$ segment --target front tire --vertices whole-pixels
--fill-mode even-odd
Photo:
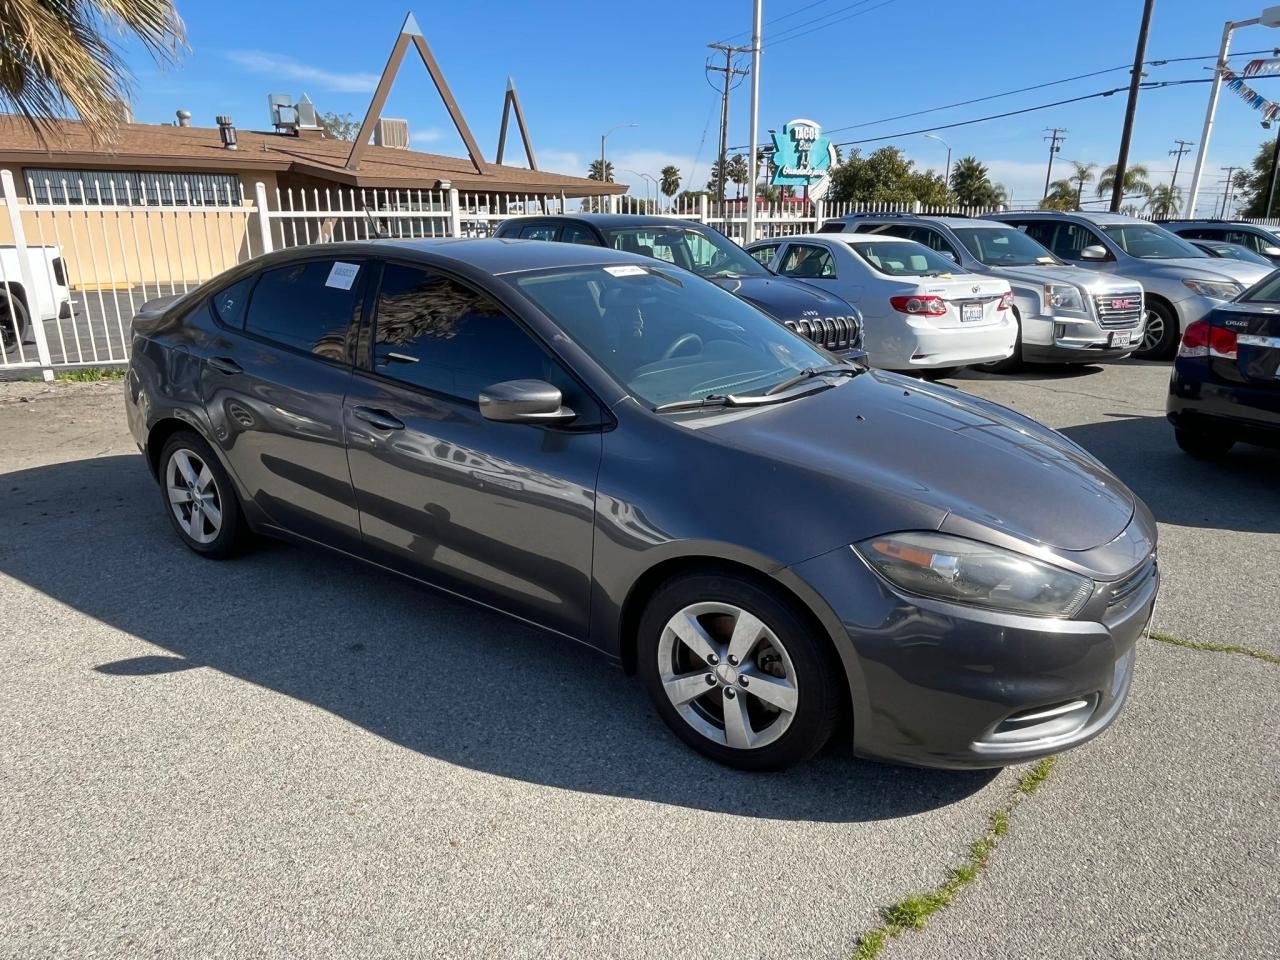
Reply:
[[[1214,435],[1188,429],[1184,427],[1177,427],[1175,431],[1175,439],[1178,446],[1192,457],[1209,460],[1219,459],[1227,454],[1235,443],[1235,439],[1228,435]]]
[[[165,512],[178,535],[191,550],[210,559],[226,559],[238,552],[247,536],[243,516],[231,479],[206,441],[194,432],[182,430],[172,435],[164,445],[159,460],[158,476]]]
[[[1145,311],[1143,337],[1140,347],[1131,355],[1137,359],[1156,360],[1168,359],[1173,356],[1180,334],[1178,321],[1172,310],[1159,301],[1148,300]]]
[[[0,296],[0,346],[6,354],[18,348],[26,334],[29,324],[29,315],[23,303],[15,296]]]
[[[825,745],[835,729],[842,705],[839,664],[827,641],[779,594],[739,576],[709,572],[679,577],[663,584],[647,605],[638,630],[638,670],[659,715],[680,739],[697,751],[724,764],[746,770],[778,770],[809,759]]]

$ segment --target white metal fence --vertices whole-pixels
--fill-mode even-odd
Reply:
[[[50,380],[56,368],[118,365],[127,362],[129,321],[145,301],[184,292],[238,263],[272,250],[381,236],[399,238],[488,236],[499,222],[514,216],[600,209],[615,212],[658,213],[706,223],[745,244],[748,210],[744,201],[715,202],[704,196],[655,202],[629,197],[577,201],[528,195],[462,193],[457,190],[335,189],[273,190],[256,183],[253,196],[234,196],[227,185],[191,190],[144,176],[137,196],[127,184],[122,195],[111,184],[104,195],[95,184],[45,179],[25,182],[25,198],[20,200],[12,172],[0,169],[0,332],[4,337],[0,375],[39,373]],[[757,239],[813,232],[825,219],[849,214],[890,212],[986,214],[996,208],[943,208],[885,203],[830,203],[784,200],[758,206],[755,219]]]

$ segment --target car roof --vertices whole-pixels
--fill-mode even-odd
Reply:
[[[747,245],[753,247],[768,243],[780,243],[790,241],[828,241],[849,244],[868,242],[886,242],[913,243],[918,242],[906,238],[889,235],[858,233],[829,233],[813,233],[789,235],[762,239]]]
[[[1152,222],[1136,217],[1108,212],[1092,211],[1053,211],[1036,210],[1032,211],[1006,211],[989,215],[990,219],[1001,220],[1008,218],[1025,219],[1051,219],[1072,218],[1084,220],[1100,225],[1113,224],[1148,224]]]
[[[529,220],[575,222],[592,225],[601,230],[648,226],[687,227],[704,227],[699,221],[676,217],[665,217],[660,215],[580,213],[576,214],[529,214],[512,217],[510,221]]]
[[[345,257],[374,256],[435,262],[448,261],[495,275],[524,271],[614,263],[630,263],[654,266],[653,258],[599,246],[550,242],[512,238],[424,238],[400,240],[385,239],[342,242],[295,247],[259,259],[263,266],[320,256],[329,257]]]
[[[977,218],[958,216],[918,214],[920,215],[863,215],[835,218],[846,223],[896,224],[903,223],[938,224],[954,229],[968,227],[991,227],[994,223]]]

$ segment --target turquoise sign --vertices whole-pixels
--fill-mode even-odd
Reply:
[[[781,130],[772,133],[774,149],[773,160],[775,166],[772,185],[812,187],[827,176],[834,162],[835,150],[828,138],[822,135],[820,126],[812,121],[801,119],[795,119],[784,124]]]

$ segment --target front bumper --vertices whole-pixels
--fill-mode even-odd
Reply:
[[[843,548],[791,568],[831,602],[845,629],[843,655],[854,708],[854,750],[860,756],[922,766],[956,768],[996,767],[1040,758],[1082,744],[1108,728],[1123,706],[1133,677],[1136,643],[1150,620],[1160,579],[1153,556],[1113,583],[1133,586],[1122,602],[1107,605],[1112,585],[1100,584],[1086,611],[1096,619],[1060,620],[1012,615],[900,595],[869,570],[852,549]]]
[[[1022,329],[1022,357],[1029,362],[1056,363],[1091,362],[1118,359],[1128,356],[1141,345],[1143,327],[1141,321],[1129,327],[1103,327],[1091,318],[1060,315],[1030,315],[1023,313],[1021,317]],[[1131,343],[1122,347],[1112,347],[1113,333],[1128,333]]]

